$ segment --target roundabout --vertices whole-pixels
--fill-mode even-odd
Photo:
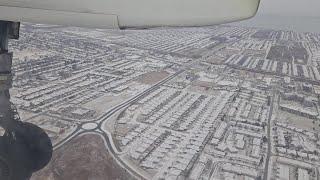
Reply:
[[[99,126],[95,123],[87,123],[82,125],[82,129],[87,130],[93,130],[97,128]]]

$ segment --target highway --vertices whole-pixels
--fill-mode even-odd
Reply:
[[[272,151],[271,153],[271,149],[272,147],[271,140],[271,121],[273,112],[273,108],[275,96],[275,91],[273,88],[272,93],[273,93],[270,104],[270,110],[268,116],[268,126],[267,133],[268,143],[268,147],[266,161],[264,173],[264,178],[262,179],[267,180],[268,178],[269,168],[269,164]]]
[[[113,108],[96,120],[95,121],[95,122],[99,122],[100,125],[112,115],[116,112],[124,107],[133,103],[137,101],[144,96],[149,93],[153,91],[165,83],[177,76],[183,72],[185,71],[183,70],[181,70],[172,75],[157,83],[151,87],[142,92],[128,100],[121,104]]]

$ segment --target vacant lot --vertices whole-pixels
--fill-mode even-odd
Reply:
[[[158,72],[153,72],[147,73],[143,75],[140,76],[138,80],[138,82],[145,84],[147,84],[151,85],[156,83],[162,80],[168,76],[169,76],[169,73],[165,71],[162,71]]]
[[[320,131],[320,126],[319,121],[317,121],[304,117],[293,114],[283,111],[279,111],[279,118],[280,122],[286,123],[287,121],[289,124],[289,125],[302,129],[309,131],[316,131],[316,132]],[[313,129],[314,128],[316,129]]]
[[[62,147],[54,153],[52,160],[48,166],[45,169],[33,175],[32,180],[132,180],[134,179],[126,170],[121,168],[110,155],[105,147],[103,140],[99,135],[93,135],[85,135],[78,137]]]

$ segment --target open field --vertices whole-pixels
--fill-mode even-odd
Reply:
[[[169,73],[165,71],[160,71],[162,72],[153,72],[147,73],[139,77],[138,81],[141,83],[146,84],[154,84],[160,81],[165,78],[169,75]]]
[[[98,135],[89,134],[78,137],[67,144],[60,149],[54,152],[52,160],[50,164],[44,169],[33,176],[31,180],[98,180],[133,180],[134,178],[128,173],[118,165],[108,152],[105,147],[104,143],[101,137]]]

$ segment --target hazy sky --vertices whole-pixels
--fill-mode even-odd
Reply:
[[[320,0],[262,0],[259,8],[258,15],[251,19],[244,21],[239,22],[233,24],[235,25],[264,28],[269,29],[291,30],[303,32],[313,32],[320,33]]]
[[[293,15],[300,16],[315,16],[320,17],[320,0],[261,0],[260,8],[259,10],[259,14],[271,14],[282,15],[295,16]]]

